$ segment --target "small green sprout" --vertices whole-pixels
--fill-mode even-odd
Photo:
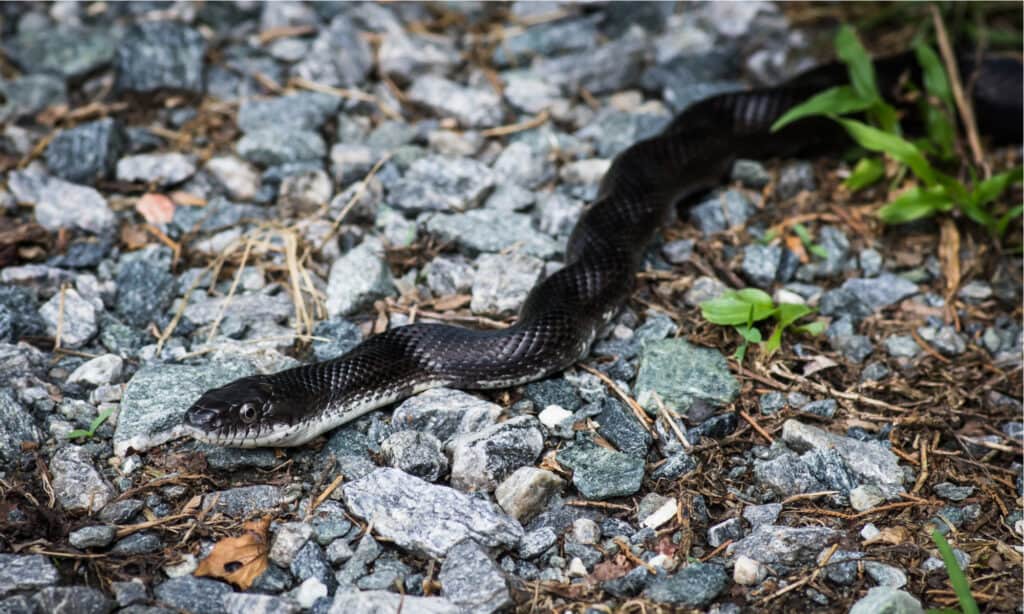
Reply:
[[[797,321],[807,315],[811,314],[814,310],[806,305],[785,303],[776,305],[769,294],[753,287],[736,291],[729,291],[717,298],[700,303],[702,317],[711,323],[724,326],[733,326],[743,341],[734,355],[737,361],[742,362],[750,344],[759,344],[766,356],[770,356],[781,347],[782,334],[786,329],[813,335],[821,334],[825,328],[824,322],[818,321],[797,325]],[[774,319],[776,323],[772,333],[767,340],[763,340],[762,333],[754,324],[769,319]]]
[[[115,411],[115,407],[108,407],[99,413],[91,422],[88,430],[76,429],[67,434],[67,439],[71,440],[78,439],[88,439],[94,436],[96,431]]]
[[[960,604],[960,611],[964,614],[979,614],[979,608],[972,594],[969,583],[959,565],[952,548],[942,534],[937,530],[932,530],[931,536],[938,549],[947,571],[951,584]],[[947,609],[940,610],[928,610],[929,614],[934,614],[950,612],[957,612],[957,610]]]

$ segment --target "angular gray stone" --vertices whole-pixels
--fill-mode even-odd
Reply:
[[[33,595],[33,600],[39,612],[44,612],[48,614],[106,614],[112,611],[115,606],[114,602],[97,589],[85,586],[53,586],[44,588]]]
[[[105,354],[87,361],[74,370],[68,377],[67,382],[72,383],[80,383],[95,387],[113,383],[120,379],[124,361],[120,356],[113,354]]]
[[[597,432],[612,443],[622,452],[640,458],[646,458],[652,439],[651,435],[639,422],[619,401],[610,397],[605,397],[599,401],[600,411],[594,418],[598,425]]]
[[[281,488],[271,485],[253,485],[206,493],[203,497],[203,507],[222,514],[230,518],[246,518],[260,512],[266,512],[275,510],[281,501]]]
[[[468,612],[487,614],[501,610],[513,605],[504,574],[483,548],[470,538],[457,544],[450,549],[440,570],[438,578],[442,585],[442,597],[459,606]]]
[[[313,535],[313,528],[311,524],[303,522],[288,522],[277,526],[268,556],[271,562],[282,567],[287,567],[291,565],[299,551]]]
[[[769,289],[776,280],[778,274],[782,256],[782,248],[777,245],[766,245],[752,244],[745,247],[741,269],[745,277],[756,286],[763,289]]]
[[[442,240],[455,242],[459,247],[470,255],[475,255],[482,252],[499,252],[514,247],[526,254],[547,260],[561,252],[561,246],[551,238],[538,232],[533,226],[529,215],[505,212],[491,209],[478,209],[459,214],[435,214],[426,221],[426,230]]]
[[[75,26],[59,26],[55,28],[48,28],[44,36],[32,30],[22,30],[5,44],[4,48],[9,58],[25,72],[56,73],[68,79],[83,76],[112,61],[114,57],[116,40],[107,29],[93,29]]]
[[[850,279],[843,283],[842,288],[851,292],[859,297],[861,301],[876,311],[889,306],[918,293],[919,289],[917,285],[901,277],[888,273],[883,273],[877,277],[871,278],[856,278]]]
[[[493,169],[498,181],[504,184],[513,183],[529,189],[535,189],[539,188],[554,177],[553,167],[542,152],[535,149],[523,142],[513,142],[504,149],[494,164]]]
[[[301,92],[293,94],[263,99],[246,99],[239,107],[237,118],[237,125],[244,133],[260,129],[278,127],[287,127],[300,130],[317,130],[337,111],[340,104],[340,98],[328,94],[317,92]]]
[[[260,174],[255,168],[240,158],[228,155],[211,158],[205,163],[204,169],[216,179],[227,191],[228,196],[236,200],[245,201],[252,201],[257,195],[261,185]]]
[[[730,228],[744,225],[747,219],[755,213],[756,209],[743,192],[736,190],[726,190],[726,191],[714,193],[708,198],[692,208],[689,214],[692,223],[706,235],[724,231]]]
[[[652,579],[643,593],[644,597],[658,603],[665,603],[692,608],[703,606],[709,603],[725,589],[728,579],[726,572],[722,566],[710,563],[692,563],[672,575]]]
[[[414,103],[423,105],[442,117],[453,117],[464,127],[484,128],[499,125],[502,119],[501,97],[491,89],[467,87],[436,75],[426,74],[415,79],[406,93],[407,98]]]
[[[80,528],[70,533],[68,537],[70,544],[76,548],[82,549],[91,548],[102,548],[111,544],[114,540],[116,536],[116,528],[108,525],[93,525]]]
[[[61,345],[70,348],[77,348],[84,345],[95,336],[98,331],[96,311],[92,303],[84,299],[75,289],[69,289],[55,295],[40,308],[40,315],[46,324],[47,333],[56,339],[59,328]]]
[[[271,595],[248,594],[231,592],[223,595],[221,602],[227,614],[298,614],[302,609],[299,604],[289,599]]]
[[[169,579],[155,587],[154,592],[156,599],[160,602],[175,609],[190,612],[200,612],[212,614],[227,614],[222,601],[225,596],[232,593],[232,588],[227,584],[210,579],[188,576]]]
[[[925,611],[918,600],[909,593],[886,586],[880,586],[869,589],[867,595],[854,603],[850,610],[850,614],[924,614]]]
[[[544,438],[536,418],[529,416],[518,416],[507,421],[489,426],[479,431],[459,436],[453,442],[451,481],[452,487],[468,491],[493,491],[499,483],[520,467],[533,463],[543,450]]]
[[[152,184],[162,187],[168,187],[182,182],[191,177],[196,171],[196,161],[194,156],[173,152],[168,153],[141,154],[123,157],[116,164],[116,177],[119,181]]]
[[[269,166],[295,162],[318,161],[327,155],[326,143],[318,132],[305,130],[294,130],[277,126],[247,132],[236,144],[236,150],[241,157],[254,164]]]
[[[421,614],[463,614],[463,609],[447,600],[440,597],[418,597],[398,594],[381,590],[341,592],[335,595],[328,614],[391,614],[398,612],[405,612]]]
[[[824,527],[792,527],[769,525],[759,525],[749,535],[731,545],[727,551],[730,556],[743,555],[762,563],[771,564],[779,563],[789,565],[798,565],[812,562],[822,549],[840,540],[844,536],[843,532]]]
[[[544,261],[534,257],[516,252],[511,254],[482,254],[477,259],[477,269],[472,286],[471,311],[477,314],[503,317],[518,313],[529,292],[537,283],[544,269]]]
[[[141,21],[131,26],[117,48],[115,63],[115,89],[119,91],[152,92],[163,89],[201,93],[204,89],[204,57],[206,46],[203,37],[196,31],[180,23],[171,21]]]
[[[830,433],[819,428],[790,419],[783,424],[782,440],[791,448],[800,452],[812,449],[831,449],[838,453],[855,478],[862,483],[876,485],[884,491],[887,497],[894,496],[903,490],[904,473],[898,462],[897,456],[877,443],[863,441]]]
[[[1,389],[0,394],[0,467],[15,463],[21,454],[22,442],[34,443],[40,440],[42,435],[28,408],[23,407],[11,390]]]
[[[383,245],[375,239],[367,239],[333,263],[330,271],[326,293],[326,307],[329,316],[349,315],[372,306],[373,302],[395,293],[395,287],[385,258]]]
[[[686,414],[695,402],[701,401],[716,406],[722,406],[732,402],[739,393],[739,384],[730,371],[723,355],[717,350],[695,346],[682,339],[673,338],[649,343],[643,347],[635,387],[637,401],[649,412],[656,414],[659,408],[652,394],[657,393],[666,406],[682,414]]]
[[[500,406],[462,391],[445,388],[436,388],[412,397],[402,402],[392,414],[391,423],[392,430],[416,430],[432,434],[443,443],[448,441],[456,435],[477,432],[495,423],[503,411]]]
[[[18,202],[35,205],[35,216],[38,223],[48,230],[55,231],[65,228],[75,228],[96,234],[101,234],[112,229],[115,224],[115,218],[104,197],[93,188],[74,184],[54,177],[50,177],[27,171],[13,171],[8,174],[8,186]]]
[[[0,122],[10,122],[19,118],[31,116],[49,107],[66,103],[67,94],[64,80],[49,74],[28,74],[9,81],[0,78]]]
[[[292,74],[313,82],[334,87],[349,87],[361,85],[373,64],[373,54],[371,48],[347,15],[341,14],[334,17],[327,28],[321,28],[304,59],[292,67]]]
[[[123,396],[118,421],[113,440],[115,454],[123,457],[130,450],[143,451],[181,435],[181,419],[187,409],[208,389],[226,384],[235,379],[253,374],[254,367],[246,362],[222,362],[199,366],[177,365],[161,365],[140,368],[128,383]]]
[[[448,461],[442,449],[442,442],[432,434],[415,430],[403,430],[391,434],[381,444],[381,452],[386,463],[390,466],[431,482],[435,482],[445,474],[448,468]]]
[[[62,130],[50,141],[45,150],[45,158],[49,171],[69,182],[90,184],[99,179],[109,176],[114,169],[124,145],[121,123],[111,117],[98,120],[78,125],[73,128]]]
[[[516,470],[499,484],[494,493],[495,499],[501,508],[508,514],[522,523],[527,522],[546,507],[552,496],[560,492],[565,482],[554,473],[549,471],[530,466],[524,466]]]
[[[342,488],[346,504],[353,514],[372,523],[377,533],[402,547],[424,555],[439,557],[445,556],[451,547],[468,537],[487,547],[515,548],[524,533],[519,523],[503,514],[492,504],[470,496],[451,488],[435,485],[392,468],[381,468],[358,480],[345,484]]]
[[[69,512],[94,512],[105,506],[115,495],[114,489],[96,468],[91,457],[85,448],[74,445],[66,445],[56,451],[50,461],[49,468],[53,476],[52,482],[55,495],[62,508]]]
[[[463,211],[477,207],[490,192],[496,182],[495,172],[485,165],[471,158],[431,155],[415,160],[402,178],[389,187],[387,203],[394,208],[407,213],[416,213],[424,211]]]
[[[57,570],[47,558],[41,555],[30,555],[0,554],[0,598],[17,591],[39,589],[56,583],[60,580]]]
[[[633,456],[609,450],[584,439],[577,440],[575,444],[558,452],[556,460],[573,471],[573,484],[585,499],[598,500],[631,495],[639,491],[644,473],[644,460]]]

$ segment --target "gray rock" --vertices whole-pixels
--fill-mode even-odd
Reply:
[[[99,590],[85,586],[53,586],[44,588],[32,596],[38,611],[53,614],[106,614],[114,609],[115,604]]]
[[[329,316],[349,315],[371,306],[377,300],[393,294],[396,290],[384,254],[383,244],[373,239],[367,239],[359,245],[334,262],[331,268],[326,293],[326,305]]]
[[[123,157],[116,164],[116,178],[120,181],[153,184],[163,187],[171,186],[182,182],[191,177],[196,171],[196,161],[193,156],[174,152],[169,153],[141,154]]]
[[[106,525],[93,525],[80,528],[70,533],[68,537],[70,544],[76,548],[80,549],[95,548],[102,548],[112,544],[116,536],[116,531],[115,527]]]
[[[340,143],[333,144],[329,154],[331,171],[337,183],[343,186],[351,186],[363,185],[359,181],[368,174],[371,169],[381,157],[381,153],[376,149],[364,144]],[[348,203],[352,195],[347,194],[342,203]]]
[[[556,85],[547,82],[532,72],[507,71],[502,75],[505,82],[504,96],[509,105],[519,111],[532,114],[536,114],[550,108],[561,100],[561,89]]]
[[[101,510],[98,515],[98,519],[103,522],[113,524],[124,524],[128,522],[145,507],[145,503],[138,499],[129,498],[111,502]]]
[[[827,419],[831,419],[835,416],[838,406],[837,402],[833,399],[823,399],[806,404],[800,408],[800,412],[816,415]]]
[[[115,218],[104,197],[93,188],[74,184],[52,177],[45,176],[29,171],[13,171],[8,174],[8,187],[20,203],[34,204],[34,211],[37,222],[46,229],[56,231],[65,228],[75,228],[96,234],[102,234],[114,228]]]
[[[467,87],[435,75],[427,74],[415,79],[405,95],[412,102],[425,106],[438,115],[454,117],[462,127],[474,128],[490,127],[500,124],[502,119],[501,97],[490,89],[480,89]]]
[[[528,522],[534,516],[546,507],[552,496],[560,492],[565,482],[555,474],[549,471],[530,466],[525,466],[517,469],[499,484],[494,493],[495,499],[501,508],[508,514],[522,523]]]
[[[696,279],[691,287],[684,295],[684,301],[687,305],[695,307],[708,300],[720,297],[730,288],[714,277],[702,276]]]
[[[523,142],[513,142],[504,149],[495,162],[493,168],[497,180],[502,183],[514,183],[529,189],[537,189],[554,178],[554,171],[543,152],[536,150]]]
[[[694,243],[692,240],[684,239],[669,242],[663,245],[661,249],[661,253],[670,264],[681,264],[690,260],[693,252]]]
[[[77,78],[88,74],[113,60],[115,51],[115,41],[110,32],[103,29],[92,29],[74,26],[66,27],[60,26],[55,28],[48,28],[44,37],[33,31],[22,30],[4,45],[4,49],[11,60],[26,72],[54,73],[66,78]]]
[[[87,450],[83,447],[72,445],[65,445],[54,453],[50,461],[49,468],[53,476],[52,481],[54,492],[62,508],[69,512],[90,512],[98,510],[108,503],[115,493],[113,488],[96,468]]]
[[[620,402],[610,397],[605,397],[599,401],[600,412],[593,418],[598,424],[597,432],[614,445],[622,452],[640,458],[646,458],[652,439],[651,435],[639,422]]]
[[[387,201],[393,208],[409,213],[416,213],[424,211],[464,211],[478,206],[488,194],[496,183],[495,173],[487,166],[471,158],[432,155],[415,160],[402,178],[389,187]]]
[[[379,71],[403,82],[409,82],[419,75],[431,71],[444,73],[459,62],[460,57],[449,38],[421,36],[407,33],[399,28],[384,35],[377,52],[377,58]]]
[[[288,522],[280,525],[276,529],[268,556],[271,562],[282,567],[287,567],[291,565],[297,554],[313,535],[313,528],[311,524],[304,522]]]
[[[536,56],[551,56],[593,49],[597,46],[600,34],[596,26],[598,20],[594,16],[589,18],[564,19],[535,24],[518,31],[508,31],[494,50],[493,59],[497,67],[525,65]]]
[[[531,416],[518,416],[507,421],[489,426],[476,432],[458,436],[453,441],[451,476],[452,487],[471,492],[479,490],[489,492],[495,489],[499,483],[520,467],[533,463],[543,449],[544,438],[537,420]]]
[[[907,584],[907,575],[899,568],[874,561],[865,561],[864,566],[865,572],[879,585],[894,588],[901,588]]]
[[[338,318],[319,321],[313,329],[313,336],[328,339],[328,341],[317,340],[313,342],[313,349],[316,360],[321,361],[337,357],[349,351],[363,340],[363,336],[359,327],[348,320]]]
[[[956,356],[965,352],[967,348],[967,344],[963,335],[956,331],[955,327],[948,325],[939,327],[927,326],[919,327],[917,331],[921,338],[926,342],[930,344],[937,350],[944,355],[949,356]]]
[[[39,313],[46,325],[47,334],[56,338],[59,329],[61,346],[71,348],[78,348],[90,341],[98,331],[96,311],[92,303],[85,299],[74,289],[67,289],[62,293],[58,293],[42,306]]]
[[[784,497],[804,493],[824,490],[825,486],[808,465],[797,455],[790,453],[785,453],[771,459],[754,461],[754,476],[759,484]]]
[[[35,293],[23,288],[10,285],[0,286],[0,341],[16,342],[25,336],[43,335],[45,331],[45,324],[39,315],[35,297]],[[7,281],[0,276],[0,281]]]
[[[476,314],[504,317],[517,314],[530,291],[536,284],[544,270],[544,262],[537,258],[516,252],[509,254],[483,254],[477,258],[477,270],[473,280],[470,308]]]
[[[422,393],[406,400],[399,405],[392,414],[391,426],[395,430],[415,430],[433,434],[439,441],[446,442],[456,435],[477,432],[495,423],[502,412],[502,407],[459,390],[444,388],[437,388]]]
[[[38,589],[55,584],[60,580],[57,570],[47,558],[41,555],[28,555],[0,554],[0,598],[17,591]]]
[[[271,511],[275,510],[281,501],[281,491],[279,487],[270,485],[254,485],[207,493],[203,497],[203,508],[212,507],[211,511],[215,511],[231,518],[245,518],[260,512]]]
[[[501,570],[484,549],[470,538],[457,544],[450,549],[441,568],[438,578],[442,585],[442,597],[469,612],[491,613],[511,606],[512,602],[505,577]]]
[[[28,408],[23,407],[11,390],[0,390],[0,467],[15,464],[22,453],[22,442],[39,442],[42,436]]]
[[[731,556],[743,555],[762,563],[773,564],[799,565],[814,561],[819,552],[825,547],[837,542],[844,534],[840,531],[824,527],[792,527],[769,525],[759,525],[747,536],[731,545],[727,551]]]
[[[229,197],[242,201],[250,201],[257,197],[261,183],[260,174],[254,167],[237,157],[228,155],[211,158],[205,163],[204,169],[226,189]]]
[[[738,181],[746,187],[753,189],[761,189],[770,182],[771,178],[767,171],[761,163],[755,160],[739,159],[734,162],[731,171],[731,180]]]
[[[708,198],[692,208],[689,213],[691,222],[706,235],[724,231],[730,228],[744,225],[749,217],[755,213],[756,209],[743,192],[736,190],[728,190],[714,193]]]
[[[804,191],[815,191],[817,187],[813,165],[808,162],[799,161],[786,164],[782,167],[775,190],[776,195],[782,199],[789,199]]]
[[[289,569],[294,577],[301,582],[313,578],[317,579],[328,589],[328,593],[332,593],[336,590],[338,583],[335,577],[334,572],[322,548],[316,542],[308,541],[295,555],[290,565]]]
[[[584,207],[584,203],[559,192],[555,192],[541,197],[537,203],[537,211],[536,216],[537,226],[541,231],[557,238],[567,238],[575,226]]]
[[[325,171],[318,169],[313,169],[288,175],[282,180],[279,191],[277,204],[281,215],[285,217],[306,217],[316,212],[330,201],[334,186],[331,179]]]
[[[865,277],[876,277],[881,273],[884,262],[883,257],[876,249],[868,248],[861,251],[858,256],[859,265]]]
[[[121,357],[114,354],[105,354],[87,361],[74,370],[68,377],[67,382],[72,383],[79,383],[94,387],[106,385],[117,382],[121,376],[124,361]]]
[[[352,513],[359,517],[373,522],[377,532],[402,547],[418,553],[436,557],[445,556],[450,548],[464,539],[471,538],[488,547],[515,547],[524,533],[519,523],[501,513],[491,504],[447,487],[434,485],[394,469],[382,468],[358,480],[346,484],[342,487],[346,503]],[[408,518],[417,518],[418,522],[410,523]]]
[[[305,130],[295,130],[277,126],[247,132],[236,144],[236,149],[239,155],[251,163],[268,166],[307,161],[317,161],[325,157],[327,153],[325,142],[318,132]]]
[[[130,449],[144,451],[180,435],[181,419],[188,407],[208,389],[223,385],[235,379],[253,374],[254,369],[250,364],[241,362],[208,363],[204,366],[164,365],[140,368],[128,383],[123,396],[118,421],[113,440],[115,455],[124,456]]]
[[[849,494],[850,505],[856,512],[862,512],[882,504],[885,500],[884,493],[877,486],[871,485],[861,485],[852,489]]]
[[[635,113],[610,109],[602,112],[575,135],[581,138],[591,139],[596,142],[597,153],[604,158],[612,158],[636,142],[656,135],[665,127],[671,118],[668,114]]]
[[[383,553],[380,544],[368,533],[360,539],[355,551],[336,575],[337,582],[342,592],[348,590],[353,587],[353,583],[366,575],[370,565]]]
[[[358,86],[362,84],[373,64],[373,54],[368,42],[361,37],[360,33],[348,16],[342,14],[334,17],[326,29],[321,29],[313,42],[305,59],[292,67],[292,74],[312,82],[335,87],[347,87]]]
[[[515,246],[523,253],[544,259],[550,259],[561,252],[561,246],[548,236],[538,233],[532,224],[530,216],[524,214],[512,213],[489,209],[478,209],[459,214],[435,214],[426,221],[426,230],[444,241],[452,241],[470,255],[486,253],[500,252]]]
[[[791,419],[784,422],[782,439],[791,448],[798,451],[805,451],[811,449],[830,449],[838,453],[855,478],[862,483],[873,484],[881,488],[888,496],[902,491],[904,474],[898,463],[898,457],[891,452],[875,442],[867,442],[833,434],[813,426],[803,424]]]
[[[223,602],[224,596],[233,593],[231,587],[227,584],[210,579],[186,576],[169,579],[154,588],[155,598],[160,602],[175,609],[190,612],[202,612],[212,614],[226,614]]]
[[[115,90],[147,93],[163,89],[200,93],[204,90],[204,57],[206,46],[203,37],[196,31],[180,23],[169,21],[141,21],[131,26],[118,46],[115,61]]]
[[[116,556],[135,556],[154,553],[163,549],[164,545],[160,537],[151,532],[141,532],[132,534],[119,540],[110,550],[110,554]]]
[[[227,614],[298,614],[301,610],[300,606],[292,600],[270,595],[249,594],[232,592],[223,595],[221,602]]]
[[[317,130],[339,109],[340,99],[334,96],[318,92],[300,92],[295,94],[263,99],[246,99],[239,107],[237,118],[237,126],[245,132],[268,128],[285,127],[300,130]]]
[[[167,311],[176,293],[176,279],[170,272],[170,252],[142,250],[124,256],[118,266],[116,275],[117,289],[115,308],[119,317],[129,324],[137,328],[143,328]]]
[[[415,430],[403,430],[391,434],[381,445],[381,451],[386,463],[390,466],[430,482],[435,482],[445,474],[448,468],[448,461],[442,449],[442,442],[432,434]]]
[[[769,289],[777,279],[783,251],[779,245],[770,245],[750,244],[745,247],[741,269],[745,277],[756,286],[765,289]]]
[[[644,37],[628,35],[609,43],[601,46],[594,50],[563,55],[559,57],[537,61],[532,68],[535,73],[543,76],[546,81],[564,88],[569,91],[584,89],[596,95],[622,90],[637,84],[641,75],[646,53],[648,49],[648,42]]]
[[[70,182],[90,184],[111,174],[124,146],[124,138],[120,123],[111,117],[81,124],[73,128],[62,130],[50,141],[45,150],[45,158],[48,169],[55,175]]]
[[[923,614],[924,610],[918,600],[909,593],[886,586],[870,588],[867,595],[854,603],[850,610],[850,614]]]
[[[116,581],[111,583],[111,589],[119,606],[123,607],[144,602],[149,600],[149,596],[147,586],[138,578],[128,581]]]
[[[32,116],[50,106],[65,104],[67,96],[64,80],[54,76],[45,74],[29,74],[9,81],[0,78],[0,122],[12,122],[20,118]]]
[[[708,528],[707,535],[707,544],[715,548],[731,540],[740,540],[743,536],[743,530],[741,522],[738,518],[731,518]]]
[[[708,604],[725,589],[728,579],[724,568],[720,565],[708,563],[692,563],[671,576],[652,578],[643,593],[646,598],[658,603],[666,603],[686,607],[699,607]]]
[[[891,371],[885,364],[877,361],[874,361],[867,364],[861,372],[860,380],[863,382],[876,381],[881,381],[890,375]]]
[[[972,280],[961,286],[957,293],[957,296],[972,304],[978,304],[987,300],[993,296],[993,286],[988,282],[980,280]]]
[[[415,612],[419,614],[460,614],[464,611],[458,606],[445,599],[438,597],[418,597],[377,590],[367,591],[344,592],[336,595],[327,614],[348,614],[356,612],[363,614],[393,614],[400,611],[405,612]]]
[[[558,542],[558,535],[553,528],[547,526],[543,526],[525,534],[520,542],[517,555],[520,559],[527,560],[535,558],[547,551]]]
[[[664,463],[652,472],[651,477],[655,479],[665,479],[672,480],[697,469],[697,462],[688,454],[684,451],[678,451],[667,457]]]
[[[775,522],[782,510],[782,504],[778,503],[769,503],[771,504],[755,505],[746,506],[743,511],[743,518],[750,523],[753,528],[763,525],[770,525]]]
[[[462,256],[447,257],[442,255],[435,258],[423,268],[427,286],[435,296],[440,297],[468,293],[473,285],[475,274],[472,264]]]
[[[850,279],[843,283],[842,288],[851,292],[872,309],[877,311],[896,303],[919,292],[917,285],[903,278],[888,273],[884,273],[874,278],[856,278]]]
[[[886,338],[884,344],[889,355],[894,357],[911,358],[916,357],[922,350],[912,335],[894,335]]]
[[[574,445],[558,452],[557,461],[573,470],[573,484],[585,499],[598,500],[635,494],[639,489],[644,475],[644,460],[639,458],[604,448],[586,439],[578,439]]]
[[[971,496],[975,490],[975,486],[960,486],[947,482],[942,482],[934,486],[933,490],[938,496],[951,501],[959,502]]]
[[[697,401],[717,406],[723,406],[733,401],[739,393],[739,384],[729,370],[724,357],[716,350],[694,346],[682,339],[667,339],[646,344],[643,349],[635,387],[637,401],[652,414],[658,413],[658,406],[652,394],[657,393],[666,406],[685,415]]]

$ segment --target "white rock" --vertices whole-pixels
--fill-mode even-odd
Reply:
[[[577,543],[585,545],[591,545],[595,544],[600,540],[601,534],[600,528],[594,520],[587,518],[579,518],[573,522],[573,538]]]
[[[543,425],[552,433],[558,436],[566,438],[572,438],[573,413],[556,404],[549,405],[538,414],[538,418]]]
[[[588,571],[585,565],[580,558],[574,557],[569,564],[567,572],[570,577],[584,577],[588,575]]]
[[[236,200],[247,201],[254,199],[260,188],[261,180],[259,172],[250,164],[235,156],[221,156],[210,159],[205,166],[206,170],[226,188],[230,197]]]
[[[163,571],[170,578],[174,578],[181,577],[192,574],[198,567],[197,558],[188,552],[187,554],[182,555],[182,559],[179,563],[164,566]]]
[[[328,593],[328,589],[320,580],[315,577],[310,577],[290,593],[291,597],[297,602],[303,610],[311,608],[316,600],[322,597],[326,597]]]
[[[68,379],[68,383],[82,383],[96,387],[112,383],[120,379],[123,367],[123,358],[114,354],[105,354],[84,363],[72,372]]]
[[[677,500],[674,498],[666,502],[642,521],[642,525],[652,529],[656,529],[670,520],[675,517],[678,505]]]
[[[858,512],[863,512],[879,505],[885,501],[885,497],[881,490],[877,487],[872,485],[862,485],[856,487],[850,491],[849,499],[851,507]]]
[[[861,537],[866,541],[872,539],[878,535],[881,531],[872,523],[867,523],[860,532]]]
[[[761,563],[746,556],[740,554],[735,561],[734,566],[734,583],[741,585],[755,585],[763,581],[767,574],[766,568]]]

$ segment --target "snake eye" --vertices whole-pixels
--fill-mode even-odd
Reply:
[[[250,403],[246,403],[239,409],[239,415],[244,423],[249,424],[255,420],[257,416],[257,412],[255,406]]]

